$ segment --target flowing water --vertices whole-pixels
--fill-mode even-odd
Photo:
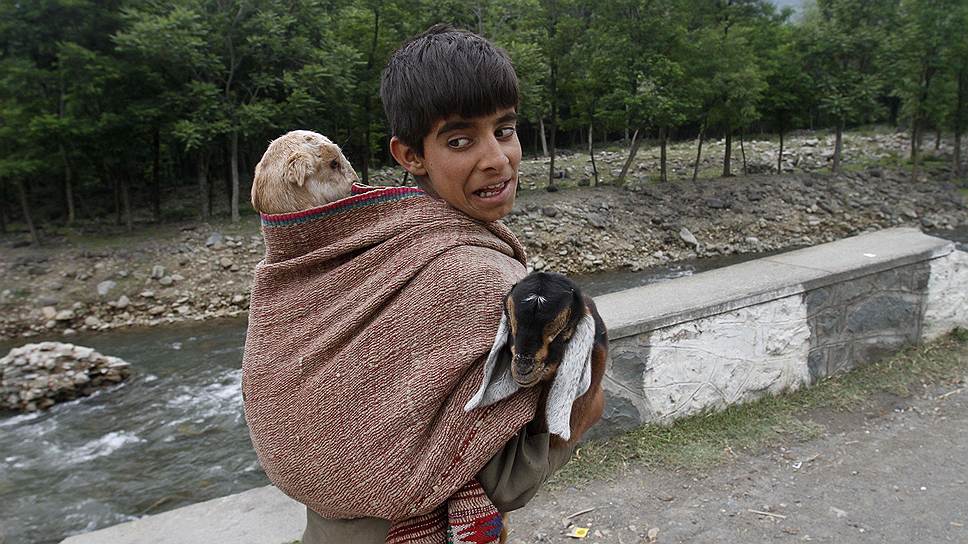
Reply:
[[[55,543],[65,537],[267,484],[250,444],[241,406],[240,368],[246,323],[242,319],[155,328],[118,331],[73,337],[70,341],[131,362],[132,376],[125,384],[83,399],[57,405],[46,412],[0,417],[0,544]],[[760,254],[699,260],[640,272],[610,272],[575,279],[592,296],[661,281],[764,256]],[[968,228],[945,236],[964,242],[968,239]],[[2,353],[18,344],[0,345]]]
[[[123,358],[132,364],[132,377],[122,385],[90,397],[57,405],[45,412],[0,418],[0,543],[56,542],[68,535],[135,519],[140,516],[241,491],[268,483],[251,448],[243,416],[240,389],[240,364],[245,332],[245,321],[232,321],[114,332],[72,338],[72,342]]]

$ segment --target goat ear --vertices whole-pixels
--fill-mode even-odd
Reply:
[[[581,318],[572,337],[566,346],[563,356],[550,390],[548,398],[546,415],[549,432],[557,435],[566,441],[570,438],[570,416],[574,401],[588,390],[591,384],[591,361],[595,338],[595,321],[593,315],[587,314]]]
[[[505,347],[509,341],[510,329],[507,314],[502,311],[502,316],[489,354],[485,362],[482,382],[477,392],[467,403],[464,408],[466,413],[476,408],[488,405],[508,397],[519,389],[511,374],[510,367],[509,352]]]
[[[285,181],[301,187],[304,185],[309,176],[314,173],[313,163],[313,159],[307,152],[300,151],[295,153],[288,159],[284,176]]]

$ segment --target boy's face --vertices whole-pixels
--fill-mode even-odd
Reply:
[[[426,176],[425,188],[451,205],[476,219],[487,222],[499,220],[512,210],[518,178],[518,168],[522,153],[516,130],[516,113],[512,107],[482,117],[466,118],[455,115],[438,121],[424,140],[424,154],[420,156],[394,137],[391,143],[391,151],[396,159],[415,176]]]

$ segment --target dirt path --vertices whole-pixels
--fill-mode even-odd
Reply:
[[[912,399],[883,398],[876,406],[859,413],[816,413],[811,417],[828,428],[826,435],[818,440],[779,447],[754,456],[740,455],[730,464],[699,473],[682,473],[631,469],[613,481],[596,481],[574,488],[542,493],[528,507],[512,516],[511,542],[571,542],[631,544],[650,542],[649,531],[657,528],[655,543],[800,542],[873,543],[916,543],[968,542],[968,410],[968,393],[963,382],[959,385],[946,385]],[[589,508],[596,509],[570,519],[577,526],[590,528],[585,540],[568,539],[566,517]]]

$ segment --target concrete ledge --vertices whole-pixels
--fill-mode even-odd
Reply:
[[[941,257],[954,251],[954,243],[925,235],[915,229],[903,228],[880,231],[706,272],[696,275],[599,296],[596,300],[612,340],[773,300],[905,265]]]
[[[968,253],[956,250],[951,242],[927,236],[914,229],[891,229],[665,282],[601,296],[595,300],[609,328],[611,365],[605,380],[607,407],[602,423],[594,428],[591,437],[607,435],[650,422],[668,423],[682,417],[804,387],[831,374],[880,358],[905,345],[938,336],[958,326],[968,327]],[[65,544],[210,544],[218,541],[239,544],[280,544],[299,539],[305,523],[305,508],[270,486],[180,509],[64,540]]]
[[[288,543],[301,539],[306,522],[306,511],[304,506],[294,501],[272,486],[265,486],[234,495],[211,500],[96,531],[70,537],[61,542],[65,544],[279,544]]]

